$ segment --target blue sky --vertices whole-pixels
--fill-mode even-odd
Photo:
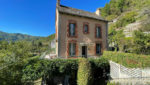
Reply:
[[[56,0],[0,0],[0,31],[2,31],[10,33],[20,33],[27,34],[35,36],[47,36],[52,34],[55,33],[55,14],[56,4]],[[86,11],[95,12],[96,9],[100,7],[104,7],[106,3],[107,3],[111,0],[61,0],[61,4],[67,6],[75,8],[84,10]]]

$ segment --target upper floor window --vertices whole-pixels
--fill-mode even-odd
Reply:
[[[102,37],[101,34],[102,36],[101,31],[101,27],[100,26],[96,26],[96,38],[101,38]]]
[[[70,23],[69,26],[69,35],[71,36],[75,36],[75,23]]]
[[[77,33],[76,34],[77,29],[76,26],[77,28],[76,22],[72,20],[70,20],[68,26],[68,36],[71,37],[76,37]]]
[[[88,23],[84,23],[83,26],[83,33],[85,34],[89,33],[89,27]]]
[[[101,44],[97,43],[96,46],[96,54],[99,55],[101,54]]]

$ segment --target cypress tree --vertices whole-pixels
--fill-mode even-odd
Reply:
[[[91,69],[91,65],[88,60],[89,59],[81,58],[79,61],[78,73],[77,77],[77,81],[78,85],[92,85],[92,78]]]

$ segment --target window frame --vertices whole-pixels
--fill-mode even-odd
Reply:
[[[89,24],[88,22],[84,22],[83,25],[83,34],[89,34]],[[86,24],[88,28],[88,31],[86,32],[85,33],[85,28]]]
[[[95,27],[95,38],[100,39],[102,38],[102,28],[100,24],[96,24]],[[97,30],[98,26],[100,29],[100,37],[97,37]]]
[[[95,45],[95,53],[96,55],[102,55],[103,51],[103,47],[102,42],[96,42]],[[100,52],[99,54],[97,52],[97,44],[100,44],[100,49],[101,47]]]
[[[77,38],[77,24],[75,20],[70,20],[68,21],[67,30],[67,36],[70,38]],[[75,35],[73,36],[70,35],[70,24],[75,24]]]
[[[76,43],[69,43],[69,55],[70,57],[74,57],[76,54]],[[72,52],[72,50],[73,50],[73,51]]]
[[[70,40],[68,41],[67,50],[67,56],[70,57],[76,57],[78,53],[78,48],[77,41],[75,40]],[[70,55],[70,43],[74,43],[75,45],[75,55],[73,56]]]

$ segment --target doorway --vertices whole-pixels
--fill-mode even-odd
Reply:
[[[87,57],[87,46],[82,46],[82,57],[88,58]]]

